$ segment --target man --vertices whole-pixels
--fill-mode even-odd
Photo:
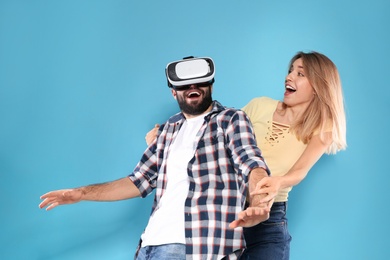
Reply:
[[[72,189],[49,192],[40,198],[45,200],[40,204],[40,208],[45,207],[49,210],[59,205],[75,203],[82,200],[99,201],[113,201],[146,196],[156,189],[154,204],[148,225],[141,237],[140,245],[136,255],[136,259],[237,259],[245,245],[241,227],[266,220],[269,216],[269,205],[264,207],[258,203],[259,198],[252,198],[250,208],[242,212],[250,180],[249,193],[259,180],[269,174],[268,169],[257,146],[250,121],[242,111],[225,108],[218,102],[212,100],[212,91],[215,71],[212,59],[188,57],[180,61],[169,63],[166,68],[166,74],[173,96],[178,102],[181,112],[173,116],[164,124],[160,126],[156,139],[146,150],[133,172],[127,177],[115,181]]]

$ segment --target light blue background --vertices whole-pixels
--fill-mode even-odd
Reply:
[[[386,0],[357,1],[345,0],[206,1],[202,0],[193,1],[57,0],[0,0],[0,188],[1,212],[0,259],[60,259],[132,259],[140,235],[148,219],[152,197],[112,203],[83,202],[76,205],[61,207],[49,212],[38,209],[39,196],[50,190],[73,187],[117,179],[131,172],[146,146],[144,140],[145,133],[157,122],[161,122],[179,109],[166,84],[164,69],[168,62],[190,55],[212,57],[216,64],[216,80],[213,97],[225,105],[240,108],[256,96],[269,96],[281,100],[284,90],[283,84],[289,59],[299,50],[307,51],[314,50],[324,53],[334,61],[340,71],[345,95],[348,127],[348,149],[335,156],[324,156],[307,177],[291,194],[288,213],[292,238],[291,260],[320,259],[390,259],[388,210],[389,164],[388,158],[390,42],[390,2]]]

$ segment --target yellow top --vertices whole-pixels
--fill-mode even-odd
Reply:
[[[304,143],[298,140],[294,134],[290,133],[290,126],[273,121],[273,115],[277,107],[279,101],[266,97],[258,97],[250,101],[242,110],[247,113],[253,125],[256,136],[257,143],[262,152],[262,154],[271,172],[271,176],[284,176],[288,171],[300,157],[306,147]],[[291,191],[292,187],[281,189],[275,199],[275,202],[283,202],[288,200],[288,193]]]

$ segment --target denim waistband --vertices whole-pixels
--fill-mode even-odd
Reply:
[[[287,209],[287,202],[274,202],[271,208],[271,212],[273,210],[278,210],[282,209],[286,211]]]

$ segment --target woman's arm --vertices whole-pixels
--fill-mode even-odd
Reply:
[[[269,194],[260,201],[266,202],[274,198],[277,194],[279,190],[285,188],[297,185],[304,179],[309,171],[325,152],[331,143],[331,132],[325,134],[325,142],[321,141],[319,134],[312,137],[303,153],[290,170],[283,176],[272,176],[272,171],[270,177],[265,177],[258,182],[256,189],[251,195],[267,193]]]
[[[250,203],[249,207],[239,213],[236,219],[229,224],[229,228],[246,227],[251,227],[260,223],[268,219],[270,215],[270,210],[274,200],[272,200],[266,203],[261,203],[261,198],[268,194],[260,194],[262,195],[249,196],[249,203]],[[249,192],[253,191],[252,190],[259,181],[260,180],[268,176],[267,172],[262,168],[256,168],[251,171],[249,178]]]

